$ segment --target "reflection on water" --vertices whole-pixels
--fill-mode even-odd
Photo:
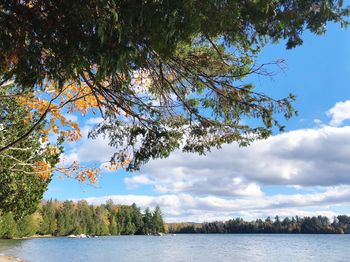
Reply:
[[[84,261],[103,262],[108,261],[125,262],[144,261],[175,262],[196,261],[200,262],[213,261],[227,262],[236,261],[299,261],[350,261],[350,235],[285,235],[229,234],[227,235],[169,235],[161,237],[149,236],[132,236],[102,237],[95,239],[81,239],[61,238],[37,239],[18,241],[0,241],[0,253],[17,256],[33,262],[57,262]]]
[[[0,238],[0,253],[5,253],[12,256],[16,256],[18,251],[19,250],[21,249],[23,245],[23,241],[26,241],[24,240],[1,240]]]

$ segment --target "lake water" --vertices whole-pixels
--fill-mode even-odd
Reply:
[[[102,237],[94,239],[82,239],[60,238],[0,241],[0,253],[21,257],[27,261],[38,262],[68,262],[72,261],[97,262],[136,262],[140,261],[163,262],[185,262],[190,261],[207,262],[218,261],[222,262],[280,261],[291,261],[295,262],[308,261],[350,261],[350,235],[304,235],[256,234],[236,234],[218,235],[212,234],[210,235],[168,235],[159,237],[153,236],[128,236]]]

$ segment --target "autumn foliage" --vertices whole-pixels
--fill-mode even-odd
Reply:
[[[50,135],[57,135],[62,142],[75,142],[81,138],[81,131],[78,121],[74,121],[68,117],[71,113],[79,114],[81,119],[89,113],[95,114],[104,108],[99,103],[103,102],[103,97],[98,97],[93,93],[88,85],[84,85],[83,82],[69,81],[61,86],[52,81],[47,81],[33,93],[29,94],[22,94],[15,97],[22,107],[26,109],[27,115],[23,120],[25,125],[33,125],[32,121],[35,115],[40,115],[45,120],[45,126],[37,131],[41,134],[41,139],[43,143],[47,143]],[[91,184],[96,184],[100,168],[85,167],[76,161],[66,166],[58,165],[58,167],[53,167],[48,163],[44,161],[37,161],[33,168],[33,172],[43,179],[48,179],[54,170],[68,177],[73,177],[82,182],[88,182]],[[117,170],[120,165],[123,169],[128,162],[127,158],[126,160],[120,163],[113,161],[106,161],[104,167],[112,171]],[[58,147],[50,145],[49,150],[50,154],[55,155],[61,154]]]

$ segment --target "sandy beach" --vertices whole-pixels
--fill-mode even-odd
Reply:
[[[0,254],[0,262],[23,262],[25,261],[19,258],[17,258],[6,256],[2,254]]]

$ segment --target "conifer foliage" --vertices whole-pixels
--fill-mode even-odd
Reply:
[[[295,234],[299,233],[306,234],[350,234],[350,217],[345,215],[338,215],[331,220],[327,217],[323,216],[303,217],[295,216],[297,217],[286,217],[282,219],[277,215],[273,220],[268,216],[265,220],[259,219],[251,221],[246,221],[241,218],[237,218],[224,221],[218,221],[206,223],[174,223],[168,224],[169,233],[246,233],[280,233]]]
[[[151,212],[148,208],[144,213],[134,204],[130,206],[122,205],[115,205],[112,201],[108,201],[106,204],[98,206],[89,205],[86,201],[77,201],[79,202],[66,201],[62,202],[49,200],[41,204],[39,208],[34,214],[25,216],[20,219],[16,219],[11,212],[3,213],[0,217],[0,238],[28,237],[36,234],[43,235],[62,236],[83,234],[96,236],[119,235],[146,235],[164,233],[165,229],[161,211],[158,206]]]
[[[111,165],[118,163],[126,165],[128,170],[135,170],[151,159],[165,157],[178,148],[188,152],[204,153],[211,148],[234,142],[246,147],[253,140],[266,138],[276,129],[283,130],[284,126],[279,120],[292,117],[296,112],[292,106],[294,95],[276,98],[256,89],[247,76],[262,75],[272,76],[266,64],[258,64],[257,59],[260,50],[268,43],[286,40],[287,49],[303,44],[302,35],[306,29],[317,35],[325,33],[327,22],[334,22],[346,27],[349,9],[344,7],[342,0],[284,0],[250,1],[240,0],[97,0],[78,1],[32,0],[8,0],[0,2],[0,85],[11,79],[22,89],[19,95],[41,91],[46,98],[32,102],[26,99],[22,102],[42,114],[38,121],[43,121],[47,116],[55,115],[48,130],[62,134],[55,121],[64,120],[56,114],[58,109],[53,100],[60,100],[59,107],[63,106],[84,111],[93,107],[103,120],[89,136],[93,138],[100,134],[105,135],[116,149],[110,160]],[[75,140],[80,136],[78,127],[68,124],[73,128],[64,136],[68,140]],[[95,180],[94,169],[76,175],[79,180]],[[0,154],[16,144],[18,139],[5,144],[0,139]],[[30,121],[33,128],[38,125],[36,121]],[[279,66],[281,61],[271,62]],[[19,137],[28,135],[20,132]]]

